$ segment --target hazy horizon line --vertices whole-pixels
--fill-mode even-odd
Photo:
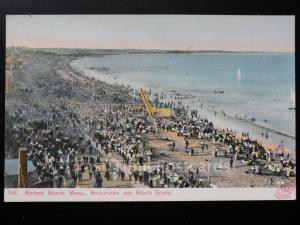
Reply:
[[[20,46],[16,46],[12,45],[10,46],[6,46],[6,48],[19,48],[38,49],[66,49],[70,50],[75,49],[97,50],[133,50],[152,51],[179,51],[184,52],[182,51],[190,52],[205,51],[209,52],[210,51],[229,52],[239,52],[252,53],[250,52],[257,53],[295,53],[295,50],[289,51],[279,51],[273,50],[275,51],[255,50],[236,50],[216,49],[169,49],[155,48],[151,49],[143,48],[92,48],[74,47],[76,48],[68,47],[36,47]]]

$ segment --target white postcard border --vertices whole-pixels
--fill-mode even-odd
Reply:
[[[232,201],[266,200],[296,200],[296,190],[291,187],[283,187],[281,188],[221,188],[199,189],[187,188],[189,189],[169,188],[157,188],[153,189],[135,188],[82,188],[78,189],[64,188],[4,188],[4,201],[7,202],[105,202],[152,201]]]

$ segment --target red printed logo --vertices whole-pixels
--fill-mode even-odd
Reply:
[[[290,198],[293,192],[294,192],[294,188],[289,186],[284,186],[276,189],[275,197],[278,199],[286,199]]]

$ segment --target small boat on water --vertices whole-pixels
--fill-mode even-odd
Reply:
[[[225,92],[223,90],[219,91],[215,90],[215,94],[219,93],[217,94],[223,94]]]
[[[292,106],[287,109],[291,110],[295,110],[296,109],[295,102],[295,91],[291,90],[290,93],[290,101],[292,104]]]
[[[240,67],[237,71],[237,80],[240,81],[241,79],[241,74]]]

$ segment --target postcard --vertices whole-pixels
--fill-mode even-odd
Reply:
[[[6,15],[5,127],[5,185],[4,198],[6,202],[16,202],[129,201],[228,201],[253,200],[296,200],[295,63],[295,16],[173,15]]]

